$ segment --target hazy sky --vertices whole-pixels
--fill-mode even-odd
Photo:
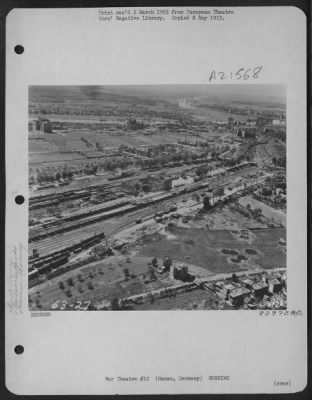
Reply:
[[[103,87],[104,90],[113,93],[141,94],[160,95],[172,97],[183,96],[223,96],[236,97],[236,98],[248,96],[273,97],[278,97],[282,99],[286,98],[286,87],[283,85],[243,84],[245,85],[237,84],[228,84],[210,85],[152,85],[130,86],[109,86]]]
[[[252,101],[256,100],[286,103],[286,85],[264,84],[222,84],[216,85],[208,84],[206,85],[139,85],[101,86],[36,86],[30,87],[30,102],[37,96],[56,97],[64,100],[74,98],[83,100],[100,98],[104,93],[108,93],[132,96],[157,97],[165,99],[184,97],[197,97],[201,96],[209,98],[215,98],[234,100],[248,100]]]

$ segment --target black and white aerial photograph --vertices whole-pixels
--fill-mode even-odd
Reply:
[[[30,86],[28,104],[29,216],[28,243],[28,302],[30,311],[53,311],[246,310],[287,310],[286,219],[287,200],[286,149],[286,86],[273,84],[234,84],[209,85],[130,85],[108,86]]]

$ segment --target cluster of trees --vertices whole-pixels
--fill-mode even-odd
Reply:
[[[171,152],[166,151],[168,145],[160,145],[155,148],[148,150],[147,156],[151,158],[133,160],[132,158],[118,157],[111,158],[91,164],[88,163],[79,165],[76,169],[72,168],[70,169],[66,166],[59,170],[51,169],[53,168],[39,169],[36,172],[30,171],[30,183],[34,183],[36,182],[40,184],[59,181],[62,179],[72,179],[74,175],[82,174],[89,175],[94,175],[100,170],[111,172],[118,170],[125,170],[134,167],[143,169],[160,168],[166,166],[171,163],[172,165],[180,163],[189,164],[206,161],[209,156],[209,152],[205,151],[198,153],[185,150],[179,152],[175,150]],[[207,166],[208,167],[201,167],[195,172],[200,176],[204,175],[212,168]],[[218,155],[218,151],[214,151],[210,155],[217,160]],[[145,191],[149,191],[148,186]]]
[[[246,129],[245,131],[244,129],[244,138],[247,139],[252,139],[256,138],[257,135],[257,131],[255,130]],[[239,130],[237,134],[238,137],[242,137],[242,130]]]
[[[214,189],[213,192],[213,197],[216,198],[222,198],[220,197],[224,196],[224,187],[218,187]]]
[[[276,139],[278,139],[282,141],[282,142],[286,142],[286,130],[284,129],[285,130],[266,129],[266,133],[267,133],[272,137]]]
[[[117,297],[113,297],[115,298],[112,298],[111,303],[111,308],[113,311],[117,311],[121,309],[119,303],[119,299]]]
[[[188,141],[186,138],[185,140],[181,139],[183,140],[178,140],[178,143],[181,144],[190,146],[203,148],[209,151],[213,151],[213,150],[215,146],[210,143],[207,141],[200,141],[196,140],[195,142],[193,141]]]
[[[72,297],[72,288],[75,287],[75,282],[73,277],[68,277],[66,280],[66,286],[64,282],[65,281],[60,281],[58,285],[61,290],[63,290],[67,297]],[[78,291],[81,293],[85,292],[82,286],[81,283],[85,282],[85,278],[82,273],[79,273],[77,279],[79,283],[77,287]],[[93,290],[95,288],[93,283],[92,280],[95,276],[95,272],[94,271],[90,271],[88,275],[88,276],[91,280],[90,279],[87,283],[87,287],[89,290]],[[98,270],[99,274],[103,274],[102,268]]]
[[[88,140],[83,137],[81,137],[81,141],[85,143],[87,147],[93,147],[92,143],[88,141]]]
[[[132,181],[126,181],[122,183],[121,189],[126,192],[137,197],[142,191],[146,193],[153,191],[156,188],[161,189],[161,185],[160,185],[158,180],[148,179],[144,179],[140,181],[138,180],[134,182]]]
[[[103,151],[103,146],[101,145],[97,142],[96,141],[95,146],[98,151]]]
[[[286,156],[282,156],[284,157],[276,158],[278,157],[273,157],[272,159],[272,163],[276,166],[286,168]]]
[[[66,167],[62,168],[64,169],[57,170],[50,168],[40,169],[36,169],[36,171],[30,171],[30,174],[32,174],[30,178],[30,182],[33,183],[38,182],[36,183],[41,184],[59,181],[62,179],[72,179],[74,172]]]
[[[126,281],[130,279],[130,272],[128,268],[126,266],[123,270],[124,276]]]
[[[187,266],[182,266],[184,267],[178,269],[174,267],[173,274],[174,279],[180,280],[183,282],[192,282],[195,278],[193,275],[189,274]]]
[[[146,125],[145,125],[142,120],[141,122],[136,120],[137,119],[129,119],[127,122],[127,128],[131,130],[139,130],[144,129]]]
[[[99,167],[104,170],[112,172],[117,170],[118,169],[125,169],[131,166],[133,166],[134,163],[133,160],[124,158],[125,157],[118,157],[114,158],[111,158],[103,161],[99,163]]]
[[[150,147],[147,149],[146,156],[150,158],[161,155],[165,153],[171,153],[171,154],[179,152],[176,146],[172,144],[159,144]]]
[[[257,208],[253,209],[251,208],[250,203],[249,205],[248,203],[246,207],[255,219],[260,218],[262,215],[262,210],[261,208]]]
[[[171,266],[173,262],[173,260],[168,256],[166,256],[163,260],[163,266],[165,267],[166,271],[169,271]]]
[[[263,187],[261,191],[260,192],[261,195],[266,196],[271,196],[272,194],[272,189],[268,187]]]
[[[184,163],[190,163],[195,162],[199,160],[206,160],[209,156],[210,152],[206,150],[199,153],[195,153],[186,149],[182,150],[175,145],[169,144],[159,144],[149,148],[145,151],[140,149],[136,149],[132,147],[122,146],[118,147],[120,152],[125,151],[135,154],[141,155],[147,157],[146,159],[139,159],[134,161],[130,159],[126,160],[129,164],[132,163],[137,167],[146,168],[151,168],[157,166],[162,166],[166,164],[183,162]],[[211,153],[211,157],[217,157],[220,151],[213,146],[213,149]],[[220,150],[225,151],[224,148]]]
[[[212,205],[209,197],[207,196],[206,195],[203,199],[203,207],[205,211],[209,211],[211,209]]]
[[[165,256],[162,261],[162,264],[165,269],[165,271],[169,271],[171,266],[172,266],[173,261],[171,257],[167,256]],[[156,257],[153,257],[151,261],[151,266],[155,268],[158,268],[159,265],[158,260]]]
[[[207,173],[212,171],[214,169],[212,165],[202,165],[198,167],[195,170],[196,175],[199,177],[204,177]]]
[[[73,173],[71,170],[63,169],[63,170],[55,172],[56,173],[45,171],[39,171],[36,176],[36,180],[38,184],[47,183],[58,181],[62,179],[70,179],[73,177]]]
[[[31,296],[28,296],[28,300],[29,306],[32,306],[35,302],[35,307],[38,308],[42,308],[42,305],[40,299],[41,295],[39,291],[36,294],[35,300],[33,300]]]
[[[37,102],[30,102],[28,108],[30,114],[51,114],[74,115],[112,116],[113,115],[120,116],[120,107],[116,107],[113,103],[117,100],[114,95],[111,103],[109,102],[107,106],[103,107],[103,101],[89,103],[87,102],[78,102],[67,104],[55,101],[50,103],[46,102],[44,104]],[[168,111],[168,103],[164,109],[160,111],[147,106],[160,105],[160,100],[147,99],[141,100],[137,98],[132,98],[131,104],[129,101],[130,97],[128,97],[124,104],[122,111],[123,116],[127,116],[129,120],[138,122],[133,116],[133,109],[135,106],[136,117],[144,119],[155,117],[156,118],[162,118],[171,120],[175,120],[174,123],[183,122],[191,118],[184,113],[186,112],[181,113],[178,109],[174,109],[171,107],[172,111]],[[120,99],[118,99],[118,103],[120,104]]]
[[[93,165],[91,166],[86,166],[88,167],[84,168],[83,173],[86,175],[96,175],[96,174],[98,170],[98,166],[97,165]]]
[[[227,159],[222,161],[222,166],[226,167],[230,167],[233,166],[238,163],[238,159],[237,159],[231,158],[233,159]],[[247,161],[249,161],[249,157],[247,156],[245,157]]]
[[[157,279],[154,268],[150,265],[148,265],[148,271],[147,269],[146,279],[149,281],[153,281]]]
[[[156,167],[161,167],[166,165],[170,163],[182,163],[189,164],[194,163],[200,160],[204,161],[209,157],[209,153],[205,151],[197,154],[190,151],[184,150],[184,151],[167,154],[161,154],[153,156],[153,158],[136,160],[135,163],[136,166],[145,169]]]
[[[164,183],[163,184],[163,190],[168,191],[170,191],[172,187],[172,183],[170,179],[165,179]]]
[[[214,199],[216,199],[221,200],[221,197],[224,196],[224,187],[219,187],[215,189],[214,188],[212,198],[205,196],[203,198],[203,209],[204,211],[208,211],[213,207]],[[235,196],[229,196],[222,200],[222,204],[226,204],[233,201]]]
[[[62,179],[64,180],[68,180],[72,179],[75,174],[95,175],[98,170],[98,165],[94,164],[90,165],[88,163],[81,167],[75,170],[65,167],[62,169],[56,171],[50,168],[44,169],[37,169],[35,175],[31,175],[30,179],[30,183],[35,183],[42,184],[54,182],[58,182]]]

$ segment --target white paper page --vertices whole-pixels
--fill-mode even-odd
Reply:
[[[6,382],[9,391],[20,394],[292,393],[304,390],[307,382],[307,364],[306,99],[306,17],[300,9],[293,7],[180,8],[72,9],[13,9],[7,17],[6,40]],[[24,204],[15,204],[17,194],[25,197]],[[24,346],[23,354],[15,354],[16,345]],[[14,52],[17,45],[24,46],[22,55]]]

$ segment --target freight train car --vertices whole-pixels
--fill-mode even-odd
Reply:
[[[40,202],[32,204],[30,202],[29,209],[30,211],[35,210],[40,208],[44,208],[58,205],[59,204],[59,200],[57,199],[53,199],[55,200],[47,200]]]
[[[90,210],[82,210],[75,212],[70,215],[63,218],[63,221],[73,221],[87,217],[98,214],[104,212],[113,210],[118,208],[127,204],[129,204],[129,200],[122,200],[116,202],[112,204],[100,206],[92,209]]]
[[[68,262],[68,256],[64,255],[60,255],[62,256],[56,257],[53,260],[46,262],[40,267],[38,269],[39,274],[43,274],[47,273],[53,269],[65,264]]]
[[[104,232],[100,233],[92,236],[68,247],[51,253],[44,256],[40,257],[38,251],[38,257],[34,258],[31,255],[29,258],[29,268],[36,268],[41,266],[46,263],[51,261],[57,257],[61,256],[65,256],[69,257],[71,252],[78,248],[86,249],[101,242],[105,237]]]
[[[129,204],[119,208],[116,210],[112,210],[98,215],[94,215],[84,219],[80,221],[74,222],[67,222],[60,226],[55,229],[45,232],[33,233],[29,238],[29,243],[36,241],[46,238],[46,237],[60,233],[66,232],[101,221],[124,214],[131,211],[135,211],[139,206],[133,206]]]

